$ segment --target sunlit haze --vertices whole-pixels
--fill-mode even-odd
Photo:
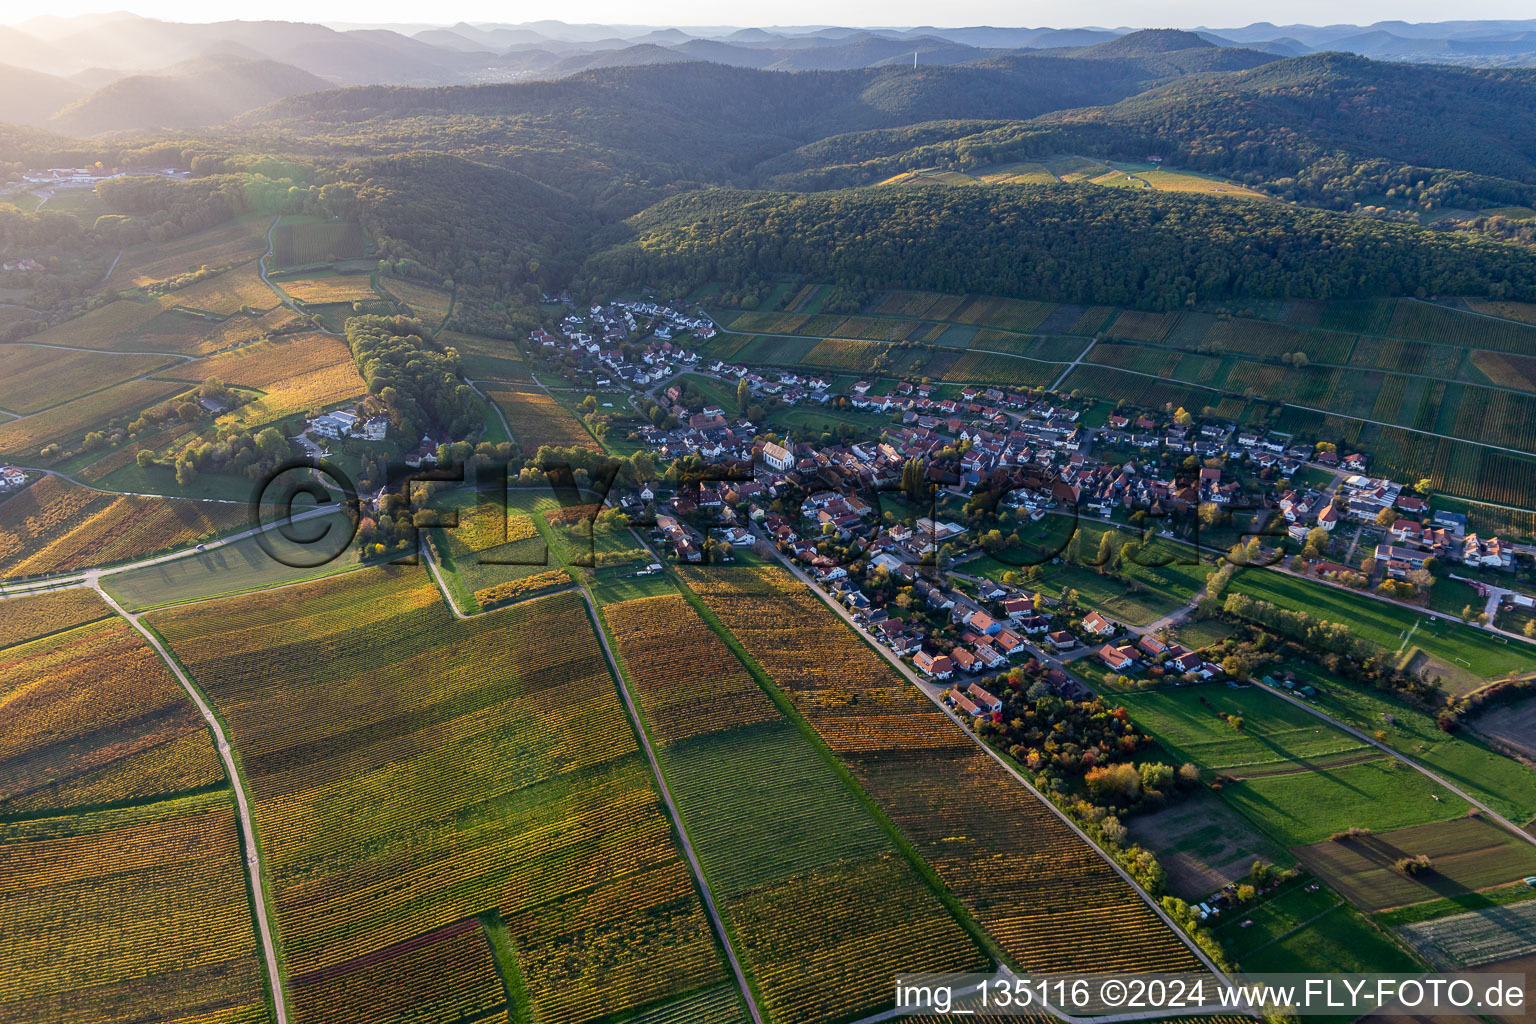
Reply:
[[[557,4],[499,3],[494,0],[468,0],[441,6],[396,0],[360,3],[275,0],[250,8],[185,0],[149,0],[132,6],[133,14],[172,21],[203,22],[238,18],[307,21],[341,24],[445,25],[460,21],[511,24],[548,19],[567,21],[672,26],[753,26],[842,25],[890,27],[992,25],[998,26],[1209,27],[1238,26],[1264,20],[1277,24],[1368,24],[1378,21],[1432,22],[1453,19],[1511,19],[1532,17],[1532,6],[1523,0],[1481,0],[1449,6],[1436,0],[1353,0],[1344,4],[1318,0],[1236,6],[1216,0],[1197,0],[1152,6],[1135,0],[1108,0],[1088,6],[967,0],[936,6],[924,0],[855,0],[832,4],[809,0],[725,5],[698,0],[622,2],[618,0],[577,0]],[[9,5],[0,14],[0,22],[20,24],[40,15],[67,17],[113,10],[98,3],[65,0],[45,6]]]

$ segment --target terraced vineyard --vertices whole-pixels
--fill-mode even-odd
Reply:
[[[788,573],[778,568],[682,568],[683,578],[770,675],[867,792],[1022,970],[1198,970],[1199,961],[1110,866],[931,704],[903,680]],[[989,885],[974,884],[984,874]]]
[[[714,896],[728,917],[747,971],[754,978],[771,1021],[799,1023],[872,1013],[891,1004],[888,965],[915,972],[979,969],[987,959],[896,849],[874,816],[861,805],[805,736],[789,722],[693,608],[680,596],[657,596],[608,605],[602,610],[635,693],[659,747],[658,756]]]
[[[1084,363],[1073,369],[1061,386],[1066,391],[1081,391],[1086,394],[1112,401],[1123,400],[1134,406],[1159,409],[1169,404],[1196,412],[1207,406],[1214,406],[1220,399],[1220,395],[1212,390],[1121,372],[1117,368]]]
[[[419,319],[433,329],[440,327],[448,318],[452,304],[452,297],[449,293],[401,278],[390,278],[381,282],[382,289],[407,307],[409,314]]]
[[[188,286],[163,293],[160,297],[161,305],[168,307],[181,307],[224,317],[232,316],[247,308],[260,311],[270,310],[278,304],[278,297],[260,277],[256,262],[252,260],[240,266]]]
[[[327,305],[339,303],[369,302],[378,300],[380,296],[373,288],[369,277],[364,275],[338,275],[321,277],[284,279],[276,282],[278,286],[293,299],[306,305]]]
[[[566,594],[467,621],[454,619],[421,567],[380,567],[280,590],[154,613],[148,617],[221,712],[241,756],[256,815],[289,978],[297,980],[380,957],[414,964],[398,946],[490,910],[500,911],[537,1020],[571,1023],[652,1006],[727,978],[718,949],[581,602]],[[350,1007],[319,1000],[298,1021],[393,1020],[410,1005],[374,1003],[361,1018]],[[443,980],[425,967],[407,974],[403,966],[389,989],[412,1001],[443,998]]]
[[[312,217],[286,217],[272,230],[273,266],[287,267],[362,256],[365,239],[358,223],[347,221],[325,220]]]
[[[291,978],[295,1018],[303,1020],[369,1020],[403,1024],[409,1021],[506,1021],[507,997],[489,943],[478,920],[472,918],[455,923],[376,952]]]
[[[437,502],[440,517],[447,523],[458,522],[456,526],[432,530],[432,543],[461,598],[469,597],[474,606],[482,609],[524,598],[540,590],[569,585],[572,579],[562,568],[534,521],[534,516],[556,505],[547,494],[515,493],[506,504],[495,500]]]
[[[0,616],[0,649],[6,648],[107,617],[111,612],[93,591],[82,588],[35,595],[10,597],[0,604],[4,614]]]
[[[465,376],[470,379],[514,382],[530,380],[528,369],[521,352],[515,344],[503,339],[488,338],[452,332],[441,332],[438,339],[445,345],[458,351]]]
[[[121,290],[147,286],[205,266],[219,268],[256,258],[267,250],[266,234],[271,218],[246,217],[210,230],[171,241],[149,242],[129,248],[122,255],[106,284],[110,289]]]
[[[114,419],[131,419],[144,410],[185,390],[185,385],[150,380],[124,382],[47,409],[34,415],[0,424],[0,457],[18,460],[37,460],[44,449],[54,444],[69,448],[80,442],[88,432],[98,429]]]

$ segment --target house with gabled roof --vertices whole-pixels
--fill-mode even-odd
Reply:
[[[1110,644],[1104,644],[1096,653],[1097,657],[1113,671],[1122,673],[1135,672],[1139,667],[1139,662],[1135,655],[1135,649],[1127,646],[1117,647]]]
[[[940,679],[947,679],[953,673],[953,663],[949,657],[941,654],[936,656],[920,649],[913,656],[915,666],[921,671],[933,678]]]
[[[1083,630],[1097,637],[1107,637],[1117,632],[1119,627],[1096,610],[1089,612],[1082,620]]]

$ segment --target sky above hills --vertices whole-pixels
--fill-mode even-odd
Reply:
[[[723,25],[965,26],[974,25],[1074,27],[1086,25],[1187,28],[1244,24],[1264,19],[1279,24],[1366,24],[1383,20],[1430,21],[1453,17],[1461,19],[1529,18],[1533,10],[1528,0],[1467,0],[1451,9],[1439,0],[1274,0],[1237,10],[1223,0],[1176,0],[1152,10],[1141,0],[1100,0],[1087,10],[1070,5],[996,0],[956,0],[937,7],[927,0],[783,0],[722,4],[715,0],[563,0],[559,3],[505,3],[500,0],[456,0],[444,6],[426,7],[413,0],[271,0],[251,6],[208,4],[199,0],[139,0],[125,8],[143,16],[175,21],[198,22],[236,18],[378,24],[389,23],[515,22],[542,19],[665,25]],[[118,7],[98,0],[55,0],[45,8],[52,17],[100,13]],[[37,16],[39,8],[27,5],[0,5],[0,23],[17,24]]]

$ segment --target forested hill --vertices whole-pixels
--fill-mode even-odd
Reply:
[[[430,89],[370,86],[292,97],[241,116],[232,126],[232,139],[247,147],[321,155],[428,150],[447,151],[508,167],[580,194],[600,193],[616,180],[746,184],[756,164],[828,135],[946,119],[1019,120],[1066,108],[1114,103],[1178,74],[1156,60],[1029,55],[955,66],[784,73],[696,62],[599,69],[559,81]],[[1202,50],[1227,55],[1243,68],[1271,58],[1252,50]]]
[[[1536,184],[1536,69],[1480,70],[1377,62],[1341,54],[1321,54],[1289,59],[1216,79],[1194,78],[1171,83],[1099,111],[1063,112],[1040,119],[1045,124],[1100,124],[1147,133],[1193,165],[1216,162],[1233,171],[1255,170],[1274,177],[1305,172],[1306,163],[1332,152],[1422,167],[1454,169]]]
[[[1168,310],[1199,301],[1266,297],[1329,298],[1446,293],[1536,298],[1536,250],[1281,204],[1057,185],[972,188],[929,186],[795,194],[716,190],[691,193],[666,201],[630,221],[631,238],[589,259],[584,276],[593,287],[656,285],[676,295],[713,280],[750,292],[782,273],[837,283],[854,299],[887,288],[969,292]]]
[[[821,187],[877,180],[906,169],[932,165],[965,167],[1061,152],[1139,159],[1154,153],[1179,166],[1264,186],[1280,197],[1342,209],[1356,202],[1397,200],[1417,206],[1492,206],[1530,202],[1536,189],[1536,70],[1482,70],[1378,62],[1341,54],[1320,54],[1274,61],[1242,72],[1181,77],[1116,103],[1095,108],[1057,111],[1025,122],[973,132],[965,128],[941,141],[931,129],[901,152],[889,134],[859,134],[819,142],[767,166],[768,182],[779,187]]]

